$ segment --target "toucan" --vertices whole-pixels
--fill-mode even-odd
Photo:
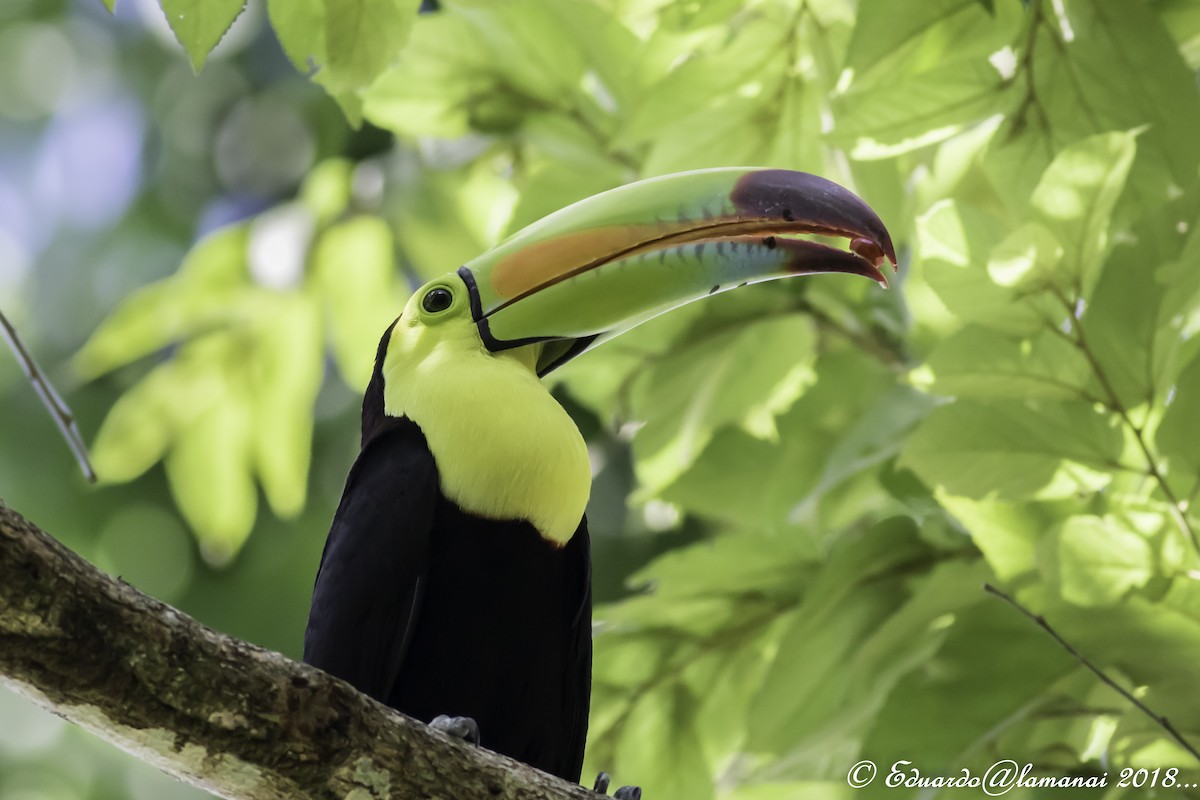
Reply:
[[[587,447],[573,420],[540,380],[551,371],[653,316],[714,293],[770,279],[818,273],[850,273],[888,285],[880,267],[897,259],[888,231],[868,205],[848,190],[816,175],[779,169],[719,168],[642,180],[581,201],[524,228],[493,249],[417,289],[380,340],[362,407],[361,450],[349,473],[319,564],[304,643],[305,660],[408,715],[478,739],[481,745],[573,782],[580,779],[589,711],[592,639],[589,540],[585,514],[591,479]]]

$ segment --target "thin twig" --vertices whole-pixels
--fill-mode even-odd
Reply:
[[[86,478],[90,482],[96,482],[96,475],[89,461],[87,449],[71,411],[55,390],[5,315],[0,310],[0,330],[18,362],[67,443]]]
[[[1189,538],[1194,549],[1200,554],[1200,536],[1189,520],[1185,508],[1159,468],[1157,456],[1151,448],[1144,433],[1144,427],[1135,422],[1087,340],[1081,319],[1074,318],[1075,304],[1053,285],[1051,291],[1072,319],[1071,334],[1066,337],[1084,357],[1108,399],[1108,407],[1117,414],[1132,434],[1146,461],[1146,470],[1168,502],[1169,513],[1179,529]]]
[[[985,591],[998,597],[1005,601],[1035,623],[1054,639],[1065,651],[1100,679],[1104,683],[1112,688],[1162,728],[1181,746],[1200,762],[1200,752],[1188,742],[1166,717],[1155,712],[1127,690],[1118,684],[1071,645],[1039,614],[1034,613],[1008,594],[991,584],[985,583],[983,587]]]

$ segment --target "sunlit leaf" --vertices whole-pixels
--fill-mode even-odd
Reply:
[[[201,69],[208,54],[224,35],[234,21],[244,9],[246,0],[160,0],[160,4],[177,39],[187,52],[193,68],[197,72]]]
[[[1173,189],[1193,182],[1200,156],[1192,133],[1200,126],[1200,97],[1195,90],[1193,73],[1183,61],[1161,20],[1145,4],[1111,0],[1064,0],[1059,4],[1033,4],[1025,22],[1033,29],[1025,35],[1020,57],[1028,58],[1028,73],[1013,82],[1014,108],[987,159],[987,171],[1013,203],[1024,205],[1043,171],[1063,147],[1095,134],[1147,127],[1138,139],[1137,163],[1128,177],[1132,192],[1126,202],[1136,214],[1136,206],[1156,207]],[[1122,80],[1116,76],[1138,75],[1138,81]]]
[[[778,167],[818,173],[824,172],[824,152],[822,146],[822,134],[821,117],[824,99],[819,87],[797,79],[787,81],[782,90],[782,101],[780,107],[778,128],[766,162]]]
[[[197,383],[209,389],[208,403],[200,397],[189,398],[190,414],[166,457],[166,469],[173,495],[180,509],[197,534],[206,557],[218,564],[226,562],[236,554],[251,531],[256,513],[257,498],[252,469],[252,432],[254,423],[251,398],[242,387],[226,378],[235,371],[241,350],[235,338],[221,334],[214,334],[196,346],[187,365]],[[222,361],[226,369],[221,372],[211,368]]]
[[[1078,491],[1098,489],[1110,480],[1110,471],[1118,464],[1122,448],[1122,433],[1105,414],[1097,413],[1090,403],[1071,401],[961,400],[935,409],[906,442],[900,463],[913,469],[926,483],[945,488],[948,492],[978,499],[991,498],[1022,499],[1036,497],[1069,496]]]
[[[303,507],[306,495],[311,448],[313,419],[312,406],[323,377],[324,365],[320,319],[316,304],[302,295],[272,297],[274,307],[264,313],[264,324],[257,337],[254,355],[255,369],[251,376],[250,387],[253,394],[255,423],[252,437],[254,462],[267,499],[275,513],[281,516],[295,516]]]
[[[317,165],[308,175],[300,191],[300,199],[315,218],[317,223],[321,225],[329,224],[337,217],[344,212],[351,200],[353,163],[342,159],[329,159]]]
[[[1015,337],[981,326],[969,326],[944,339],[930,355],[928,365],[933,374],[932,390],[939,394],[958,397],[1003,398],[1091,399],[1098,390],[1093,385],[1092,371],[1083,353],[1056,333],[1045,331],[1026,338]]]
[[[1131,589],[1143,586],[1153,575],[1151,547],[1145,538],[1113,518],[1075,516],[1065,521],[1058,532],[1057,558],[1062,595],[1067,601],[1086,606],[1113,604]]]
[[[1002,220],[978,209],[944,200],[917,220],[918,245],[929,284],[949,310],[963,319],[1018,334],[1028,335],[1045,328],[1047,322],[1055,323],[1064,312],[1047,301],[1033,296],[1020,297],[1015,289],[997,284],[989,274],[988,263],[994,251],[1005,239],[1005,228]]]
[[[858,9],[859,23],[855,27],[849,48],[848,67],[859,73],[868,72],[878,61],[897,56],[912,57],[913,52],[935,43],[947,47],[947,29],[957,20],[965,19],[975,20],[982,16],[972,0],[933,0],[907,9],[886,0],[860,0]],[[936,33],[932,36],[928,33],[932,30]]]
[[[1109,133],[1085,139],[1061,151],[1044,174],[1033,194],[1031,202],[1050,231],[1065,247],[1064,272],[1050,277],[1073,296],[1088,298],[1095,284],[1106,254],[1113,210],[1122,191],[1136,152],[1135,133]]]
[[[629,115],[616,143],[623,146],[649,141],[661,143],[661,137],[692,138],[680,135],[694,115],[707,111],[706,118],[713,123],[721,116],[713,111],[716,100],[729,98],[733,90],[742,85],[762,80],[770,60],[778,57],[788,27],[775,8],[773,13],[748,21],[715,52],[694,54],[643,95]],[[694,134],[704,132],[694,126],[690,130]]]
[[[738,330],[706,339],[673,355],[648,372],[635,398],[634,411],[645,424],[633,440],[639,476],[649,491],[668,485],[694,462],[719,428],[736,424],[760,439],[776,438],[775,416],[787,410],[814,378],[812,367],[814,338],[810,322],[797,314],[763,321]]]
[[[353,125],[360,120],[361,102],[356,93],[366,88],[396,60],[410,33],[419,5],[405,0],[271,0],[268,6],[272,24],[286,53],[299,70],[310,74],[339,102]]]
[[[859,91],[851,91],[837,98],[837,124],[833,132],[834,138],[852,148],[854,156],[861,159],[887,158],[941,141],[961,131],[963,127],[998,111],[1002,101],[1001,90],[1006,81],[991,64],[982,59],[975,62],[951,62],[901,80],[890,81]],[[894,102],[894,97],[904,97],[904,103]]]
[[[453,137],[462,135],[468,131],[468,111],[473,98],[495,95],[500,90],[496,77],[489,72],[490,54],[484,47],[477,31],[458,15],[450,13],[419,15],[412,34],[412,40],[397,64],[385,71],[362,95],[364,116],[375,124],[399,134]]]
[[[370,377],[377,343],[390,322],[402,311],[402,301],[393,278],[394,262],[392,234],[388,225],[376,217],[360,216],[335,225],[325,232],[316,244],[312,257],[312,268],[318,300],[327,314],[331,347],[343,380],[355,389],[364,390]],[[321,351],[318,345],[304,352],[304,357]]]
[[[1192,69],[1200,67],[1200,8],[1188,0],[1167,0],[1158,6],[1164,26],[1170,33],[1177,43],[1181,54]]]
[[[1194,358],[1182,371],[1174,387],[1174,391],[1162,420],[1155,434],[1155,442],[1159,451],[1168,461],[1169,471],[1174,483],[1185,491],[1189,497],[1194,495],[1194,488],[1200,480],[1200,453],[1194,444],[1200,440],[1200,358]]]
[[[335,91],[352,90],[367,86],[397,57],[409,34],[418,6],[407,0],[325,0],[324,24],[325,68],[332,74],[326,78]]]
[[[110,410],[90,448],[93,464],[101,481],[124,482],[140,476],[164,456],[174,436],[180,407],[187,399],[193,387],[183,380],[184,375],[173,363],[158,368],[119,398]]]
[[[813,369],[819,378],[788,411],[778,418],[779,442],[761,440],[737,428],[717,432],[701,459],[662,493],[662,497],[694,513],[731,524],[773,531],[812,546],[795,528],[798,507],[806,498],[823,499],[813,493],[830,454],[837,448],[839,440],[873,407],[882,409],[878,398],[886,396],[891,382],[876,364],[849,352],[823,355]]]
[[[1200,202],[1200,193],[1193,191],[1176,202],[1164,205],[1153,214],[1147,214],[1130,239],[1114,246],[1080,323],[1080,329],[1100,371],[1118,399],[1128,410],[1164,399],[1182,366],[1198,351],[1200,340],[1187,335],[1198,300],[1196,258],[1200,251],[1200,237],[1185,234]]]
[[[221,230],[200,241],[188,255],[175,276],[146,287],[125,300],[95,332],[74,359],[74,367],[86,378],[92,378],[137,360],[200,330],[228,319],[238,312],[237,298],[244,288],[247,275],[246,252],[249,230],[246,226],[236,226]]]

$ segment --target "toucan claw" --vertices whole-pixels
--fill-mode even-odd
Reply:
[[[607,772],[601,771],[597,776],[594,783],[593,791],[602,795],[607,795],[608,789],[610,785],[611,779]]]
[[[636,786],[622,786],[611,796],[616,800],[640,800],[642,793],[641,788]],[[609,774],[603,771],[598,774],[592,790],[606,797],[611,781]]]
[[[453,717],[446,715],[439,715],[429,722],[429,726],[434,729],[477,746],[480,744],[480,733],[478,725],[475,720],[469,717]]]

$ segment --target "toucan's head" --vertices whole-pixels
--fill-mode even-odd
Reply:
[[[394,333],[412,340],[436,338],[446,353],[461,347],[514,357],[543,375],[590,348],[674,307],[738,286],[791,276],[836,272],[857,274],[887,285],[880,268],[885,259],[896,265],[895,249],[881,220],[860,198],[835,183],[808,173],[775,169],[721,168],[669,175],[630,184],[578,202],[534,223],[474,260],[420,288],[408,302]],[[800,237],[810,235],[847,238],[850,249],[840,249]]]

